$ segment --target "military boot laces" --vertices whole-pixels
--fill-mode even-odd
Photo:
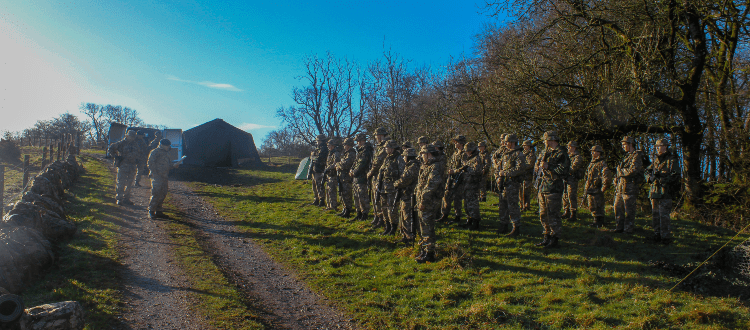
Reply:
[[[550,235],[546,234],[545,233],[543,241],[536,244],[534,245],[537,246],[546,246],[550,241]]]

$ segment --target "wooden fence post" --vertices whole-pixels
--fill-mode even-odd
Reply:
[[[62,160],[61,159],[61,156],[62,142],[58,140],[57,152],[56,159],[58,161]]]
[[[49,146],[49,159],[48,163],[52,163],[54,158],[54,144],[51,143]]]
[[[4,175],[5,167],[4,165],[0,165],[0,204],[1,202],[0,206],[0,217],[4,216],[5,205],[4,196]]]
[[[78,132],[76,138],[76,155],[80,155],[81,143],[81,132]]]
[[[42,170],[47,164],[47,146],[43,147],[42,162]]]
[[[29,179],[29,173],[30,169],[29,166],[30,156],[28,155],[24,155],[23,178],[23,183],[22,187],[25,189],[28,183]]]

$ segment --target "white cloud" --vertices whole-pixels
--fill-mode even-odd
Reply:
[[[237,127],[245,131],[257,130],[262,129],[274,129],[277,127],[273,126],[262,125],[251,123],[242,123]]]
[[[183,82],[200,85],[211,88],[232,91],[239,92],[244,91],[230,84],[219,83],[215,83],[210,81],[204,81],[200,82],[181,79],[171,75],[168,75],[167,79],[175,81]]]

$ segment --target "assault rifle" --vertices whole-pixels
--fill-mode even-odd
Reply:
[[[447,190],[450,191],[454,190],[456,186],[460,185],[463,182],[464,176],[465,171],[468,166],[464,166],[457,170],[459,171],[449,176],[447,183]]]
[[[544,174],[544,170],[540,165],[537,170],[534,174],[533,187],[538,191],[540,190]],[[548,155],[548,154],[546,147],[542,156],[542,162],[546,162]]]

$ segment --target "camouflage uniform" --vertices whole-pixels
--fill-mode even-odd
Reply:
[[[530,203],[532,195],[532,187],[534,168],[533,168],[536,161],[536,155],[532,146],[532,140],[526,140],[523,144],[524,146],[528,145],[530,147],[528,151],[523,150],[525,161],[527,167],[522,176],[523,180],[520,191],[520,196],[521,206],[524,210],[528,210],[530,207]]]
[[[141,164],[143,155],[142,144],[137,139],[134,131],[130,130],[126,138],[110,145],[108,151],[110,155],[123,157],[117,171],[116,196],[116,200],[118,204],[131,204],[130,197],[132,187],[138,167]]]
[[[148,168],[150,172],[151,188],[151,195],[148,208],[149,213],[159,212],[161,208],[168,191],[168,177],[169,171],[173,166],[170,159],[169,151],[159,147],[150,152],[147,163]],[[166,145],[166,141],[161,143]]]
[[[386,229],[382,234],[395,234],[399,221],[398,216],[397,191],[394,185],[399,178],[404,169],[405,164],[398,149],[399,145],[396,141],[391,140],[386,143],[386,147],[394,149],[392,153],[386,156],[379,171],[378,178],[378,182],[382,182],[382,189],[380,192],[380,207],[383,213]]]
[[[418,180],[420,165],[417,159],[416,149],[410,148],[405,150],[405,165],[404,169],[399,179],[394,184],[394,188],[401,190],[400,207],[401,219],[399,228],[403,236],[406,241],[413,241],[414,237],[413,211],[414,209],[413,201],[414,193]]]
[[[351,146],[348,151],[343,151],[340,161],[336,163],[336,169],[339,176],[342,191],[341,192],[342,203],[344,204],[344,208],[339,216],[348,217],[353,205],[352,185],[353,179],[350,173],[350,171],[356,159],[356,150],[353,148],[354,142],[351,138],[347,138],[343,141],[345,146]]]
[[[464,192],[466,179],[462,179],[455,183],[453,180],[448,180],[448,184],[453,186],[452,188],[446,185],[443,200],[442,215],[442,219],[446,219],[450,214],[452,206],[455,210],[455,222],[459,222],[462,216],[462,202],[464,198]],[[450,159],[448,165],[447,169],[457,171],[452,175],[453,179],[458,177],[458,171],[462,168],[467,157],[463,150],[456,149]],[[464,144],[466,143],[466,138],[461,135],[454,137],[454,141]]]
[[[312,205],[321,206],[325,206],[325,192],[324,185],[325,177],[324,173],[328,156],[328,151],[326,143],[326,136],[321,134],[316,137],[316,146],[315,150],[311,152],[309,172],[308,177],[312,179],[312,188],[315,200]]]
[[[665,153],[656,157],[654,161],[646,170],[647,179],[650,184],[649,195],[652,207],[652,226],[654,231],[655,239],[668,243],[671,236],[671,223],[670,214],[672,210],[672,200],[679,191],[679,186],[681,178],[681,172],[678,159],[674,154],[667,149]],[[668,147],[666,140],[661,139],[657,141],[656,145]]]
[[[146,136],[142,133],[140,131],[137,135],[137,139],[141,144],[141,148],[144,154],[140,158],[142,164],[139,164],[135,178],[135,186],[140,186],[140,179],[142,175],[148,175],[148,171],[146,162],[149,156],[150,151],[149,147],[149,143],[145,140]]]
[[[463,161],[464,175],[463,195],[464,205],[467,215],[467,221],[465,227],[473,229],[478,229],[481,220],[479,196],[480,192],[480,186],[482,182],[484,166],[483,160],[479,155],[476,144],[472,142],[468,142],[465,146],[464,150],[470,152]],[[456,193],[461,194],[461,190],[457,190]]]
[[[485,147],[484,153],[480,151],[479,156],[482,160],[483,163],[482,176],[480,187],[480,200],[485,202],[487,193],[487,184],[489,179],[489,175],[492,170],[492,160],[491,162],[492,153],[486,148],[487,146],[486,142],[483,141],[478,144],[478,147]]]
[[[519,203],[519,199],[520,195],[519,190],[527,170],[526,159],[520,146],[513,149],[505,148],[497,163],[495,175],[498,181],[499,197],[499,217],[502,233],[506,230],[508,223],[508,218],[512,222],[514,230],[513,234],[517,235],[520,225],[521,215]],[[517,137],[513,134],[507,134],[504,142],[517,142]]]
[[[633,150],[626,155],[617,167],[616,174],[616,190],[614,206],[615,218],[617,225],[615,232],[619,232],[632,233],[635,228],[636,203],[641,181],[643,174],[642,152],[638,150]],[[634,146],[634,141],[632,137],[625,136],[622,141],[630,143]]]
[[[558,240],[562,232],[562,226],[560,216],[560,212],[562,201],[562,195],[565,185],[562,178],[566,177],[569,173],[570,165],[570,160],[568,156],[567,151],[563,146],[558,145],[556,148],[546,148],[543,154],[538,158],[534,168],[536,173],[541,173],[540,182],[538,189],[538,196],[540,215],[540,221],[544,229],[545,241],[539,244],[545,246],[556,246]],[[558,141],[556,132],[549,131],[544,134],[544,139]],[[548,169],[542,169],[541,164],[546,161],[548,165]]]
[[[328,141],[328,146],[333,146],[333,150],[329,148],[325,171],[326,178],[326,210],[334,210],[338,208],[337,194],[339,182],[338,174],[336,169],[336,165],[341,159],[341,155],[337,141],[333,138]]]
[[[427,163],[423,164],[420,170],[418,182],[416,189],[416,203],[419,210],[420,223],[422,239],[420,243],[421,249],[426,253],[430,253],[434,254],[436,242],[435,231],[435,220],[440,216],[441,200],[442,196],[441,192],[443,183],[443,172],[438,162],[438,158],[432,158]],[[421,153],[438,153],[434,147],[430,145],[421,148]]]
[[[371,143],[365,142],[365,145],[357,148],[357,157],[351,170],[353,174],[354,203],[358,213],[360,221],[366,219],[370,209],[370,195],[369,186],[367,178],[367,172],[371,165],[373,154],[373,147]],[[357,135],[356,140],[359,141],[366,141],[366,136],[363,132]]]
[[[377,191],[378,187],[378,174],[386,156],[385,146],[388,141],[384,140],[376,145],[371,167],[367,175],[372,180],[371,184],[373,200],[373,205],[374,217],[373,224],[378,226],[380,222],[384,222],[383,211],[380,206],[380,202],[376,197],[380,195]],[[377,128],[374,133],[374,135],[382,135],[387,136],[387,133],[384,128]]]
[[[588,209],[594,218],[593,226],[600,227],[603,223],[605,202],[604,201],[604,192],[609,188],[612,177],[612,173],[602,155],[603,149],[599,146],[593,146],[590,151],[596,151],[600,153],[599,158],[593,158],[587,168],[585,176],[584,191],[587,197]]]
[[[577,220],[578,198],[578,187],[579,181],[584,177],[585,165],[583,158],[578,150],[578,145],[576,141],[570,141],[567,146],[576,148],[576,152],[568,154],[570,161],[570,172],[565,181],[565,188],[563,196],[563,208],[564,214],[561,216],[567,218],[571,222]]]

